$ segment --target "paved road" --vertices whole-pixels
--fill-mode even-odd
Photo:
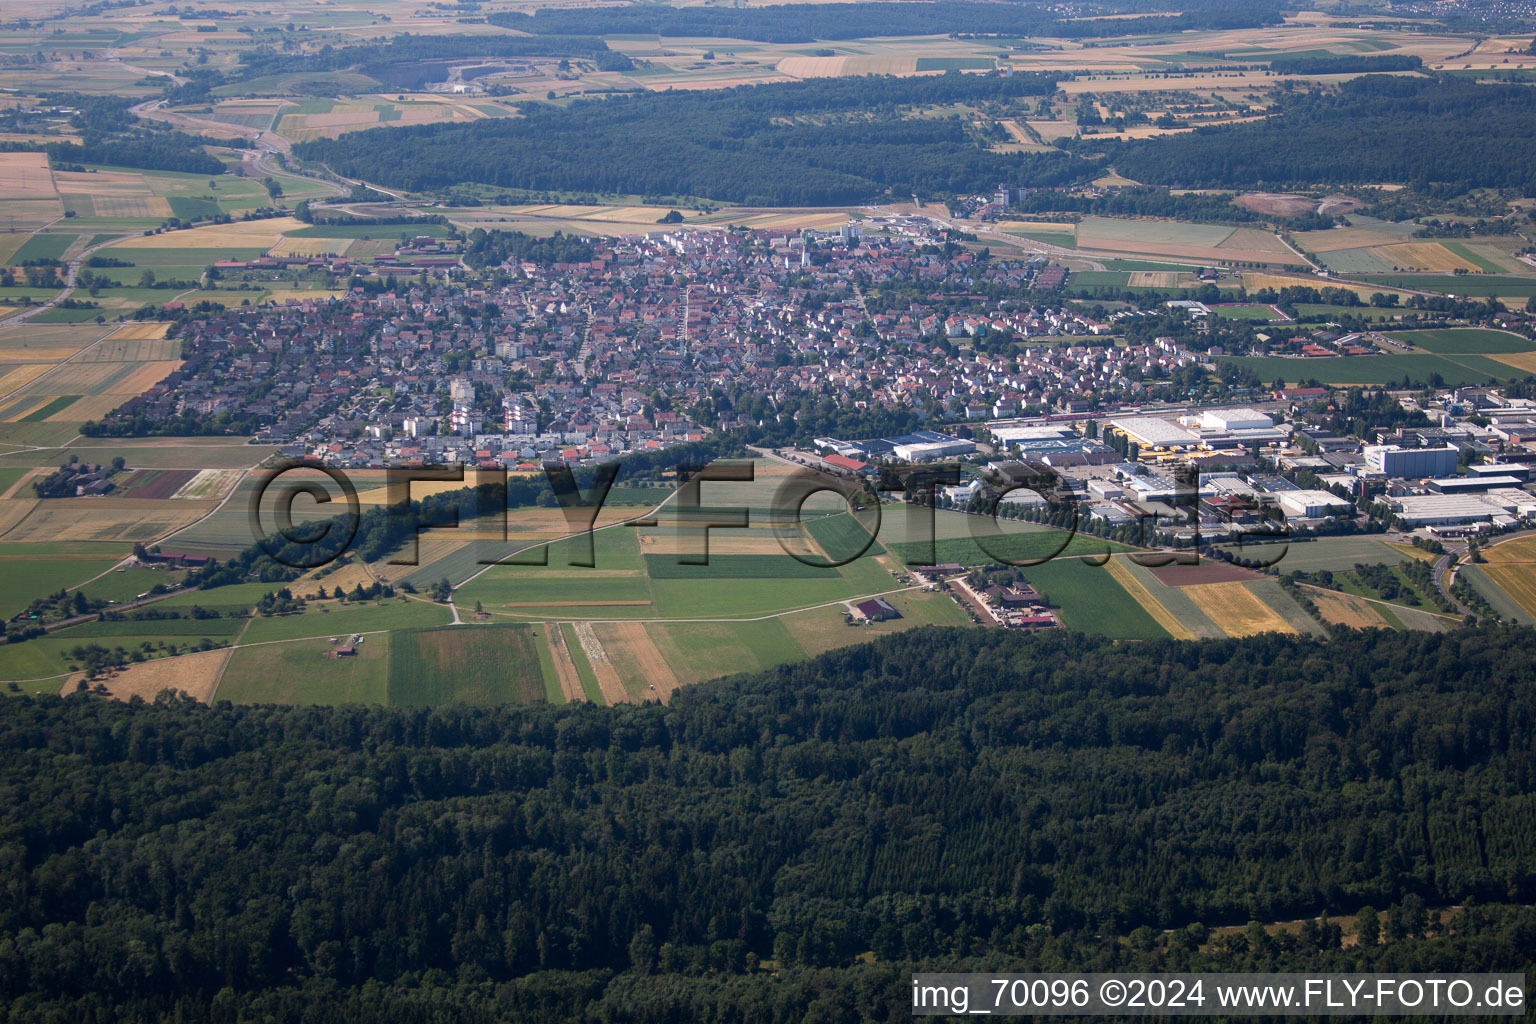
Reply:
[[[71,296],[75,290],[78,272],[88,258],[99,250],[134,237],[138,237],[139,233],[134,233],[115,237],[89,247],[70,260],[67,266],[64,281],[64,288],[44,303],[20,311],[0,321],[0,327],[11,326],[22,323],[56,307]]]

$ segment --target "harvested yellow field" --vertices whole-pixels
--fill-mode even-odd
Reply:
[[[0,153],[0,197],[8,202],[17,201],[57,200],[58,194],[46,153],[17,152],[13,153]]]
[[[1274,233],[1260,229],[1239,227],[1217,246],[1221,249],[1237,249],[1251,251],[1290,254],[1290,250],[1285,245]]]
[[[182,360],[166,360],[143,363],[135,370],[122,379],[108,386],[106,394],[138,396],[182,366]]]
[[[641,700],[667,700],[680,684],[677,677],[648,632],[646,623],[596,623],[592,628],[623,677],[631,693],[638,693]]]
[[[135,339],[121,339],[114,336],[80,353],[75,360],[80,363],[105,362],[115,363],[132,362],[156,362],[175,361],[181,353],[181,342],[175,339],[161,338]]]
[[[1196,635],[1156,599],[1152,594],[1126,567],[1121,559],[1111,557],[1106,564],[1109,573],[1154,620],[1176,639],[1195,639]]]
[[[1260,272],[1254,273],[1244,272],[1243,277],[1244,287],[1251,292],[1264,288],[1271,288],[1277,290],[1298,285],[1312,288],[1329,287],[1346,289],[1367,298],[1375,292],[1396,293],[1393,289],[1386,288],[1381,286],[1359,285],[1336,279],[1327,279],[1314,276],[1267,273]]]
[[[11,366],[7,364],[5,371],[0,377],[0,397],[6,396],[24,386],[52,368],[52,364],[24,364],[17,366]]]
[[[309,599],[320,597],[330,597],[338,587],[344,592],[350,592],[357,586],[369,587],[374,583],[374,579],[365,564],[353,562],[330,573],[323,578],[316,578],[311,574],[291,584],[289,589],[297,596]]]
[[[1489,358],[1526,372],[1536,374],[1536,352],[1527,352],[1523,353],[1509,353],[1490,354],[1484,357]],[[1515,300],[1504,300],[1507,305],[1512,305]],[[1512,308],[1519,308],[1517,305]]]
[[[1182,588],[1184,594],[1221,629],[1230,637],[1242,637],[1268,632],[1295,633],[1295,629],[1275,611],[1263,602],[1242,582],[1202,584]]]
[[[137,541],[151,543],[173,530],[188,526],[211,510],[214,503],[169,502],[144,499],[73,498],[52,500],[41,504],[6,532],[6,542],[118,541],[127,544]]]
[[[127,324],[120,327],[109,336],[113,340],[138,340],[161,339],[165,338],[172,324],[160,322],[142,322],[144,323]]]
[[[1350,249],[1388,246],[1401,243],[1400,237],[1372,229],[1353,227],[1335,227],[1328,230],[1300,232],[1294,236],[1296,241],[1309,251],[1323,253]]]
[[[302,238],[292,238],[284,237],[269,251],[269,255],[276,257],[310,257],[327,255],[344,256],[351,245],[352,239]]]
[[[1453,272],[1457,270],[1480,272],[1482,267],[1452,252],[1440,243],[1430,242],[1405,243],[1371,248],[1370,253],[1394,268],[1406,271],[1417,270],[1428,272]]]
[[[1387,628],[1389,624],[1368,601],[1355,596],[1321,588],[1308,588],[1307,594],[1317,607],[1319,613],[1326,622],[1358,629],[1377,628]]]
[[[18,523],[25,519],[38,504],[38,500],[20,497],[21,491],[21,481],[11,489],[11,493],[18,494],[17,498],[6,500],[0,500],[0,536],[2,536]],[[31,493],[29,487],[26,493]]]
[[[285,233],[303,229],[309,226],[295,218],[286,217],[264,220],[244,221],[221,225],[213,225],[129,239],[132,249],[167,249],[196,248],[217,249],[240,248],[270,248],[278,243]]]
[[[47,422],[61,422],[82,423],[93,420],[100,420],[128,400],[132,395],[106,393],[98,395],[89,395],[78,399],[63,409],[47,418]]]
[[[1519,605],[1521,609],[1529,615],[1536,617],[1536,563],[1524,562],[1490,562],[1479,567],[1485,575]]]
[[[150,661],[126,667],[104,681],[112,697],[125,701],[135,696],[150,702],[163,690],[179,691],[207,704],[211,699],[232,651],[231,647]],[[66,689],[75,685],[71,682],[66,684]]]
[[[1173,271],[1132,271],[1129,280],[1129,286],[1136,287],[1172,288],[1178,286],[1179,277],[1183,276],[1181,272]]]
[[[1503,563],[1536,563],[1536,537],[1523,537],[1492,545],[1484,550],[1484,555],[1488,564]]]

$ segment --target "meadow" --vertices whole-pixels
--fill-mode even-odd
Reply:
[[[387,704],[389,691],[390,652],[387,638],[376,637],[358,647],[355,657],[331,658],[326,655],[335,648],[325,639],[237,648],[231,654],[214,694],[215,699],[244,703],[267,703],[333,705],[348,703]]]
[[[529,626],[500,624],[450,629],[398,629],[379,641],[389,645],[388,703],[395,706],[438,706],[457,703],[482,705],[542,702],[546,697],[545,681]]]
[[[1536,345],[1520,335],[1505,331],[1477,328],[1456,328],[1452,329],[1422,330],[1395,332],[1390,336],[1395,339],[1407,341],[1416,347],[1435,354],[1484,354],[1529,352],[1536,351]]]
[[[1483,385],[1521,375],[1513,368],[1478,355],[1460,355],[1455,358],[1434,354],[1392,354],[1386,355],[1303,358],[1269,357],[1221,357],[1220,362],[1253,371],[1264,382],[1282,380],[1293,384],[1301,381],[1315,379],[1325,384],[1348,385],[1372,385],[1395,384],[1405,378],[1421,386],[1438,377],[1444,386]]]

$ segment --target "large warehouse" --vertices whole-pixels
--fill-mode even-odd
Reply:
[[[1371,470],[1393,477],[1415,478],[1444,477],[1455,471],[1459,454],[1456,448],[1449,446],[1437,448],[1405,448],[1395,445],[1376,445],[1363,448],[1366,464]]]
[[[1325,490],[1315,490],[1299,489],[1278,492],[1275,496],[1284,511],[1289,515],[1301,518],[1314,518],[1325,517],[1346,511],[1352,506],[1349,501]]]

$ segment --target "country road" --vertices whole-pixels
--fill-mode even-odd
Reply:
[[[44,303],[24,309],[10,316],[0,320],[0,327],[13,326],[22,323],[56,307],[71,296],[75,290],[78,272],[88,258],[99,250],[118,243],[139,236],[139,231],[131,234],[117,236],[89,247],[71,259],[66,268],[63,289]]]

